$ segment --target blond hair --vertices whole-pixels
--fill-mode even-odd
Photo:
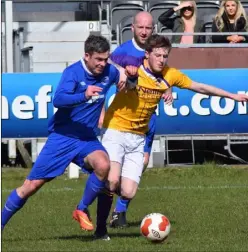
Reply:
[[[224,27],[224,22],[223,17],[222,17],[225,12],[225,5],[228,0],[223,0],[221,3],[219,10],[216,15],[215,18],[216,25],[219,31],[223,31],[222,30]],[[234,23],[235,27],[236,27],[238,19],[242,16],[243,16],[246,22],[245,29],[246,31],[248,28],[248,23],[246,13],[240,1],[236,0],[232,0],[237,4],[237,11],[234,18]]]
[[[197,6],[195,1],[188,1],[186,2],[191,2],[193,6],[194,11],[192,17],[191,17],[193,21],[193,26],[194,28],[196,24],[197,14]],[[180,1],[180,4],[184,2],[186,1]]]

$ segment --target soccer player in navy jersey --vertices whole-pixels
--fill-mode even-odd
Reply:
[[[84,195],[73,213],[73,217],[80,223],[80,227],[85,230],[93,230],[93,225],[88,211],[88,207],[94,201],[98,194],[104,187],[110,167],[109,157],[105,149],[97,138],[97,131],[100,114],[105,101],[105,96],[110,87],[114,83],[118,83],[120,74],[116,67],[108,63],[110,47],[109,43],[104,37],[91,35],[87,39],[85,43],[85,54],[83,58],[65,69],[63,73],[53,99],[53,105],[58,109],[50,121],[48,127],[49,135],[46,143],[32,169],[30,173],[22,185],[11,192],[2,211],[2,230],[14,214],[24,206],[30,196],[36,193],[45,183],[50,181],[56,177],[62,175],[67,167],[72,162],[78,165],[90,173],[84,191]]]
[[[128,66],[137,66],[141,65],[145,56],[145,51],[144,47],[147,40],[153,33],[154,25],[152,16],[149,12],[143,11],[137,14],[134,18],[132,28],[133,34],[133,38],[117,47],[111,55],[110,60],[114,63],[123,68],[125,68]],[[112,214],[110,222],[110,227],[125,227],[127,224],[126,217],[126,213],[130,200],[126,199],[122,197],[118,197],[115,208]],[[151,118],[149,125],[149,129],[146,135],[146,139],[144,149],[144,171],[148,164],[154,136],[156,128],[156,113],[154,113]],[[167,99],[167,103],[171,103],[173,99],[170,88],[170,90],[166,91]],[[104,195],[99,195],[99,197],[104,197]],[[103,115],[102,118],[103,121]],[[129,168],[132,169],[132,167]]]

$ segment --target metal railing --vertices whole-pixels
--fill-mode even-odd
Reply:
[[[226,145],[223,146],[224,150],[226,150],[229,156],[211,151],[215,154],[227,158],[234,160],[242,164],[248,164],[248,159],[245,160],[238,156],[238,154],[234,154],[233,149],[232,151],[232,146],[237,145],[248,145],[248,133],[242,134],[204,134],[200,135],[194,134],[196,135],[155,135],[155,140],[159,141],[159,146],[160,152],[155,153],[150,154],[159,157],[158,153],[160,153],[160,161],[164,159],[164,163],[161,163],[160,166],[164,167],[164,164],[169,165],[173,164],[170,160],[170,153],[175,152],[191,151],[192,155],[192,162],[186,164],[195,164],[196,162],[194,141],[204,141],[208,140],[213,141],[226,141]],[[190,150],[189,148],[174,149],[172,151],[169,147],[169,141],[190,141],[191,146]],[[157,162],[154,159],[152,163],[158,165],[159,162]],[[211,152],[210,149],[206,151]],[[184,164],[186,163],[181,163]]]

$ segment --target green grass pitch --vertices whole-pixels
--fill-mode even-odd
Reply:
[[[72,220],[72,212],[82,195],[86,179],[86,175],[81,175],[79,179],[70,180],[64,175],[47,184],[34,196],[30,198],[24,208],[13,217],[2,234],[2,251],[140,251],[244,251],[248,251],[248,167],[226,167],[209,164],[204,165],[180,168],[148,169],[143,176],[136,198],[131,202],[127,217],[130,224],[130,228],[114,230],[109,228],[110,241],[92,241],[92,234],[80,230],[78,223]],[[145,215],[153,212],[163,213],[170,219],[172,227],[171,232],[166,242],[159,244],[152,244],[140,235],[139,226],[142,219]],[[13,169],[7,168],[2,170],[2,206],[12,189],[20,185],[29,171],[24,169]],[[90,209],[95,222],[95,203]]]

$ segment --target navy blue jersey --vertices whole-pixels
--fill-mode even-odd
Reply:
[[[83,59],[67,67],[64,71],[54,96],[53,101],[53,105],[58,109],[49,122],[48,129],[50,133],[53,132],[70,137],[77,138],[84,140],[96,138],[96,136],[98,129],[98,123],[102,108],[104,104],[106,94],[110,87],[114,83],[118,83],[119,79],[119,72],[113,65],[107,64],[102,74],[96,76],[89,72]],[[95,85],[103,88],[102,92],[99,95],[88,100],[85,97],[85,92],[88,85]]]

